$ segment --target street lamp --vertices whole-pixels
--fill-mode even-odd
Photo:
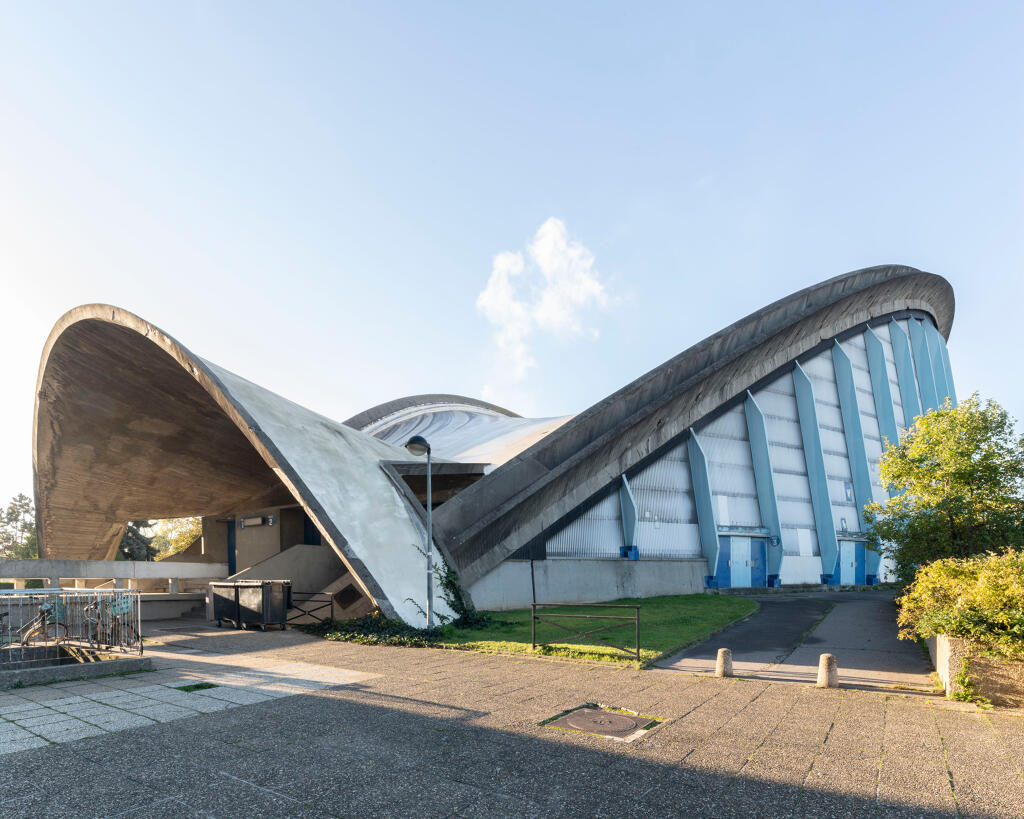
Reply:
[[[419,457],[425,454],[427,458],[427,494],[426,503],[428,536],[426,554],[427,576],[427,588],[426,609],[427,629],[433,629],[433,619],[432,550],[433,543],[432,532],[432,493],[431,470],[431,449],[429,444],[423,436],[415,435],[406,442],[405,447],[412,455]]]

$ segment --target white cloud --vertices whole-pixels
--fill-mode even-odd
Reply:
[[[571,239],[564,221],[553,217],[542,224],[526,249],[526,253],[505,251],[495,255],[487,285],[478,297],[476,305],[495,329],[494,340],[497,350],[497,366],[491,380],[516,383],[523,381],[536,362],[531,352],[531,343],[536,333],[546,333],[563,338],[585,336],[597,339],[598,331],[586,323],[588,310],[604,310],[610,304],[607,292],[594,265],[594,256],[581,242]],[[484,397],[496,398],[498,390],[493,382],[484,386]]]

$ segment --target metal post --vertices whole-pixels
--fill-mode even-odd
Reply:
[[[640,657],[640,634],[639,613],[640,607],[637,605],[635,615],[636,618],[635,625],[636,653],[636,659],[639,663]]]
[[[432,550],[433,546],[432,527],[432,486],[431,451],[428,447],[427,452],[427,514],[428,532],[427,555],[427,598],[426,605],[427,629],[433,629],[433,617]]]
[[[536,650],[536,604],[535,602],[531,604],[531,630],[532,650]]]

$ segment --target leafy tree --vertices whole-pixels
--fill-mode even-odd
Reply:
[[[881,481],[897,494],[882,504],[872,503],[865,507],[864,518],[872,534],[872,547],[894,558],[897,576],[904,583],[910,582],[919,566],[947,557],[964,558],[991,552],[998,553],[1024,545],[1024,437],[1017,438],[1012,419],[999,404],[991,400],[982,403],[976,393],[954,408],[948,399],[943,406],[920,417],[895,446],[890,445],[882,455],[880,465]]]
[[[144,534],[143,529],[148,529],[152,521],[144,520],[139,521],[130,521],[127,525],[117,552],[117,559],[123,560],[152,561],[158,551],[152,546],[153,536]]]
[[[202,535],[202,520],[199,516],[174,519],[164,519],[156,522],[154,529],[155,533],[152,544],[158,553],[157,560],[180,553],[189,547],[196,539]]]
[[[6,508],[0,515],[0,558],[15,559],[29,559],[38,557],[38,542],[36,529],[34,505],[32,499],[23,494],[18,494],[10,502]]]

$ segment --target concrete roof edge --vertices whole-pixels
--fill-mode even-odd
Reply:
[[[563,465],[606,456],[608,443],[621,430],[636,426],[639,418],[653,415],[675,395],[689,390],[727,363],[736,360],[796,327],[805,326],[804,337],[827,338],[842,331],[841,320],[832,327],[815,326],[813,316],[828,313],[829,308],[875,293],[931,314],[944,337],[949,337],[956,305],[952,288],[944,278],[903,265],[882,265],[842,274],[775,301],[685,350],[584,411],[509,462],[498,468],[437,510],[435,524],[447,539],[467,583],[477,579],[478,571],[465,571],[482,556],[479,550],[500,549],[510,539],[518,545],[518,535],[506,538],[502,532],[487,533],[487,527],[530,499],[537,491],[563,472]],[[525,484],[515,465],[526,460],[539,465]],[[481,540],[494,541],[489,548],[477,542],[465,553],[462,548]]]
[[[46,499],[39,491],[38,434],[40,396],[45,388],[46,366],[55,344],[67,329],[82,321],[100,321],[133,330],[152,342],[181,365],[214,400],[248,440],[268,466],[286,479],[285,485],[316,522],[321,523],[330,542],[365,590],[386,615],[394,617],[396,612],[380,586],[368,571],[300,476],[243,405],[239,403],[205,361],[158,327],[128,310],[104,303],[92,303],[73,308],[58,318],[44,345],[37,376],[33,416],[33,465],[37,528],[41,533]],[[278,395],[282,401],[295,404]]]

